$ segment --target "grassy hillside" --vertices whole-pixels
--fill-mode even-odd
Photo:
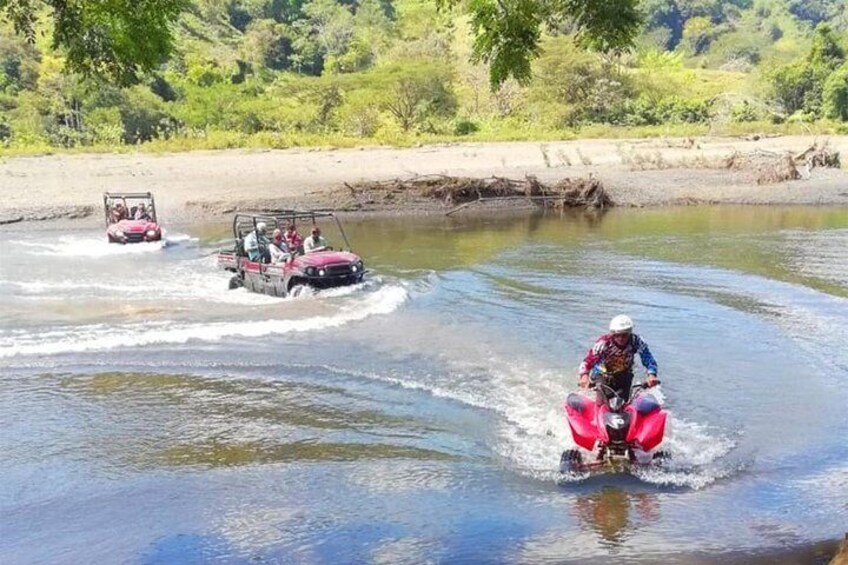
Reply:
[[[51,51],[49,37],[40,33],[35,45],[26,44],[7,24],[0,24],[0,151],[7,153],[50,151],[59,148],[84,151],[129,148],[156,150],[233,147],[347,146],[379,143],[401,145],[453,139],[504,140],[600,136],[724,134],[752,131],[847,131],[842,124],[848,117],[848,67],[844,61],[848,19],[843,0],[645,0],[645,29],[633,52],[612,58],[578,49],[566,29],[550,30],[528,84],[509,82],[491,90],[486,65],[470,62],[471,40],[467,24],[454,14],[437,12],[433,0],[193,0],[178,22],[177,47],[170,59],[139,85],[125,89],[64,73],[62,53]]]

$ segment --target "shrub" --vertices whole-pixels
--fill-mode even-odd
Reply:
[[[380,125],[380,114],[373,101],[373,94],[367,91],[361,91],[346,95],[344,104],[338,109],[338,118],[342,131],[349,135],[366,138],[374,136]]]
[[[466,119],[461,120],[457,121],[454,127],[454,135],[460,136],[464,136],[469,135],[475,133],[480,129],[477,123]]]
[[[747,101],[743,101],[741,104],[734,106],[731,110],[731,120],[739,123],[759,121],[762,117],[761,114],[751,105]]]

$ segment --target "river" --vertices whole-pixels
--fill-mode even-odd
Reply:
[[[0,233],[0,563],[106,563],[251,562],[339,563],[504,562],[764,562],[787,553],[811,559],[817,544],[842,537],[848,528],[848,208],[693,207],[586,214],[362,220],[345,225],[350,239],[371,272],[365,284],[282,300],[227,288],[228,275],[216,269],[214,252],[228,241],[227,224],[168,226],[167,244],[109,245],[98,228],[66,230],[27,224]],[[564,476],[558,472],[559,454],[573,445],[561,407],[585,351],[616,313],[629,313],[660,364],[661,398],[671,417],[665,446],[674,456],[669,466],[628,475]]]

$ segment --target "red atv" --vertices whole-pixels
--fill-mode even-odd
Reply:
[[[655,451],[663,440],[667,415],[655,397],[645,391],[646,385],[637,383],[631,387],[630,398],[626,400],[614,389],[608,386],[601,377],[589,385],[596,389],[596,400],[579,393],[569,394],[564,406],[574,441],[578,446],[590,452],[587,461],[579,449],[566,450],[562,455],[560,463],[560,472],[581,472],[593,470],[606,465],[644,465],[670,458],[667,452]]]
[[[317,289],[352,285],[362,281],[366,272],[362,259],[351,251],[337,250],[327,246],[319,250],[304,253],[303,245],[291,250],[277,262],[270,262],[270,256],[267,252],[271,243],[270,237],[260,238],[260,224],[265,224],[266,233],[270,236],[276,228],[284,231],[289,224],[297,229],[298,223],[307,223],[310,228],[317,225],[317,220],[324,218],[333,219],[348,250],[350,245],[339,220],[331,213],[327,212],[287,210],[268,214],[236,214],[233,221],[234,248],[218,252],[218,264],[221,268],[234,273],[229,285],[230,289],[244,287],[253,292],[281,297],[297,294],[301,288],[308,286]],[[258,257],[250,258],[245,248],[245,239],[251,234],[258,239]]]
[[[156,208],[152,193],[107,193],[103,194],[107,238],[110,243],[135,243],[161,241],[162,237],[162,230],[156,219]]]

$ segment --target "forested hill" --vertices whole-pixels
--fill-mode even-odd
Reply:
[[[105,148],[142,143],[155,150],[237,146],[346,145],[374,143],[410,143],[467,136],[473,139],[541,139],[581,135],[725,133],[799,128],[841,131],[848,116],[848,11],[843,0],[644,0],[644,29],[631,50],[616,55],[587,52],[574,41],[568,21],[547,32],[529,81],[522,85],[510,79],[492,90],[486,63],[471,63],[472,36],[463,12],[437,12],[435,0],[192,0],[178,19],[175,49],[167,62],[136,85],[124,88],[65,72],[63,54],[52,49],[49,33],[41,29],[31,45],[7,21],[0,20],[0,144],[5,152],[43,151],[55,147]]]

